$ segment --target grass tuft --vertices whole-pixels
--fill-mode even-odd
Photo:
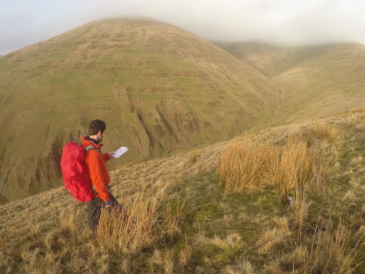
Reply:
[[[218,171],[219,185],[223,187],[226,191],[233,192],[239,192],[261,188],[267,186],[271,186],[275,183],[271,180],[275,177],[277,167],[279,159],[279,154],[277,148],[268,144],[260,142],[253,143],[247,143],[235,144],[228,148],[226,150],[220,158]]]
[[[102,250],[124,254],[130,254],[134,255],[138,253],[143,249],[155,246],[162,242],[167,241],[180,232],[178,224],[178,219],[180,216],[181,208],[172,210],[170,205],[163,205],[161,201],[164,195],[162,191],[157,193],[140,193],[134,197],[128,206],[128,211],[124,209],[114,208],[110,209],[106,208],[102,211],[97,233],[97,240]]]

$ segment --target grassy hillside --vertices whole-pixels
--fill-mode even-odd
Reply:
[[[363,80],[365,56],[365,46],[360,44],[332,44],[317,46],[305,46],[290,48],[280,47],[256,43],[243,43],[241,44],[218,44],[223,48],[268,76],[277,83],[281,90],[280,98],[282,102],[278,105],[272,120],[277,124],[303,120],[312,117],[319,117],[344,111],[352,108],[364,106],[364,95],[365,81]]]
[[[364,141],[365,131],[365,109],[359,109],[320,119],[264,129],[258,132],[179,155],[154,160],[117,170],[112,173],[112,191],[129,212],[129,218],[122,222],[113,215],[103,213],[101,229],[95,241],[87,226],[85,204],[75,202],[66,191],[60,188],[1,206],[0,241],[0,272],[6,273],[236,273],[364,273],[364,240],[365,224],[363,218],[365,211],[363,204],[365,182],[363,177],[365,153]]]
[[[282,91],[282,100],[287,103],[282,105],[278,109],[283,121],[292,121],[305,118],[312,113],[314,117],[335,113],[349,109],[364,106],[365,98],[364,90],[365,86],[364,74],[365,68],[365,46],[358,44],[348,44],[344,45],[330,45],[302,50],[297,52],[296,57],[291,59],[291,63],[285,71],[274,79],[279,84]]]
[[[106,121],[107,125],[105,151],[114,150],[122,145],[131,148],[125,157],[111,164],[111,170],[128,162],[138,162],[171,154],[176,150],[203,145],[230,138],[255,125],[261,124],[270,118],[278,99],[278,88],[265,76],[216,46],[186,31],[171,25],[145,19],[114,19],[90,23],[53,38],[8,54],[0,59],[0,127],[4,131],[0,140],[0,194],[8,200],[19,199],[60,185],[59,163],[62,146],[69,140],[77,140],[86,133],[86,128],[90,120],[98,118]]]
[[[281,47],[268,44],[264,44],[255,42],[235,43],[221,43],[217,42],[215,44],[233,55],[239,59],[244,61],[265,75],[271,78],[278,75],[285,69],[286,61],[292,51],[290,48]]]

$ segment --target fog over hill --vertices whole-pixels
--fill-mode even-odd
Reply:
[[[332,0],[310,1],[300,0],[294,1],[280,0],[276,1],[260,0],[224,0],[206,1],[186,0],[182,1],[150,0],[129,1],[111,0],[106,1],[96,0],[54,1],[46,5],[41,1],[34,1],[18,0],[16,6],[10,1],[4,2],[0,11],[1,22],[0,27],[0,54],[4,54],[55,36],[89,22],[105,18],[129,16],[143,16],[160,20],[185,29],[210,41],[258,41],[286,45],[296,45],[305,44],[316,45],[325,43],[344,42],[354,42],[365,43],[364,31],[365,19],[363,15],[365,11],[365,2],[360,0]]]
[[[122,145],[130,148],[124,159],[114,160],[110,166],[111,170],[128,162],[137,162],[170,154],[176,151],[227,139],[249,128],[269,121],[277,104],[279,90],[275,84],[261,73],[209,42],[189,32],[171,25],[147,19],[130,19],[103,20],[90,23],[53,38],[13,52],[0,59],[0,127],[6,129],[0,142],[0,172],[2,180],[1,195],[10,200],[17,199],[61,185],[59,163],[62,147],[68,140],[77,140],[86,133],[86,129],[90,120],[98,118],[106,121],[105,151],[114,150]]]

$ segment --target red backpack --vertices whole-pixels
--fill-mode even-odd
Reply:
[[[60,165],[61,165],[61,170],[64,181],[64,185],[66,189],[68,189],[75,199],[79,201],[84,202],[90,201],[93,197],[93,192],[91,183],[89,178],[85,161],[86,157],[86,151],[93,149],[98,149],[92,146],[88,146],[84,148],[80,145],[74,142],[68,142],[63,149]]]

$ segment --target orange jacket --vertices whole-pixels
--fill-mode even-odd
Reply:
[[[99,197],[105,202],[110,201],[109,192],[106,186],[110,183],[110,178],[108,169],[105,162],[112,158],[108,153],[102,154],[100,150],[102,146],[101,142],[97,144],[87,136],[84,137],[82,137],[82,146],[85,147],[90,146],[94,146],[98,150],[91,149],[86,152],[86,164],[90,180],[95,190],[99,194],[95,194],[94,197]]]

